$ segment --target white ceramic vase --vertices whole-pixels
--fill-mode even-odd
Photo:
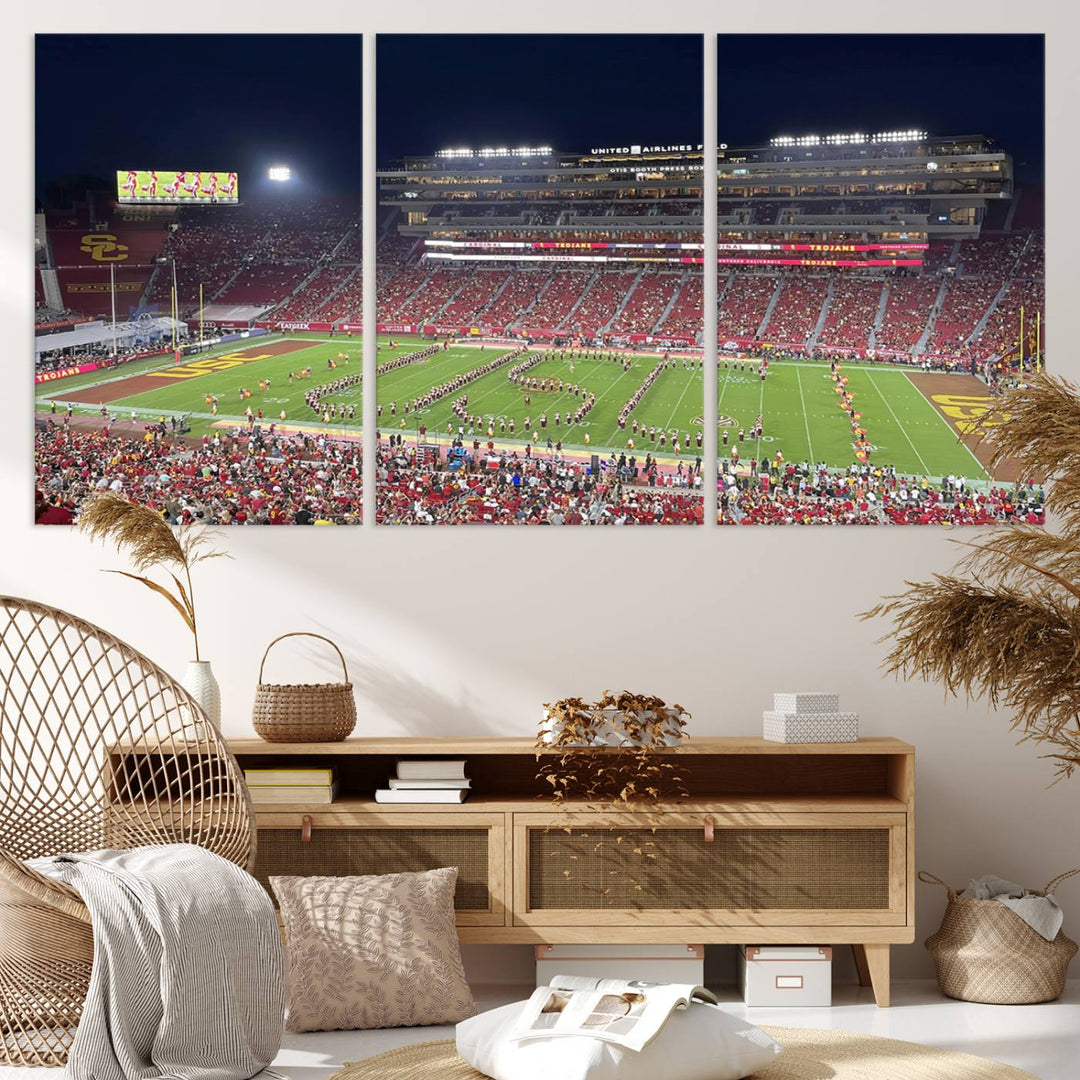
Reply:
[[[221,712],[220,687],[214,675],[209,661],[190,661],[181,684],[202,708],[216,730],[220,730]]]

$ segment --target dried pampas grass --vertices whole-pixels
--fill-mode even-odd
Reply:
[[[1044,476],[1049,484],[1046,508],[1062,519],[1061,533],[1020,525],[1000,527],[973,542],[957,541],[970,549],[950,574],[936,575],[931,583],[908,583],[907,591],[887,598],[861,617],[890,617],[895,627],[885,639],[893,642],[883,665],[890,673],[940,682],[948,693],[986,699],[994,706],[1002,705],[1014,711],[1013,726],[1023,738],[1054,748],[1046,755],[1057,764],[1057,779],[1068,777],[1080,766],[1080,391],[1064,379],[1040,375],[1027,387],[1007,393],[986,420],[999,426],[988,427],[995,465],[1013,457],[1019,459],[1029,474]]]
[[[109,492],[99,492],[88,497],[80,508],[78,527],[93,540],[114,544],[117,550],[130,558],[135,572],[109,571],[136,580],[167,600],[180,615],[193,635],[196,661],[200,659],[196,614],[191,574],[192,567],[211,558],[226,557],[226,553],[211,549],[209,536],[203,528],[189,526],[174,530],[156,510],[132,502],[120,495]],[[144,575],[156,568],[166,569],[175,586],[175,592]]]

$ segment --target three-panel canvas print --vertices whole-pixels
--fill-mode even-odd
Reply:
[[[378,35],[375,39],[375,160],[363,160],[362,46],[358,35],[42,35],[37,38],[34,385],[35,520],[71,525],[87,496],[106,490],[158,509],[169,523],[354,525],[362,522],[364,452],[373,455],[377,525],[974,525],[1043,521],[1040,481],[1007,462],[992,468],[985,435],[996,397],[1046,363],[1043,185],[1043,38],[1039,35]],[[150,85],[164,48],[230,62],[203,65],[197,93],[116,96],[99,103],[76,137],[49,139],[70,117],[64,72],[123,52],[133,85]],[[705,132],[705,69],[716,63],[717,131]],[[365,431],[363,388],[365,343],[376,350]],[[373,231],[374,266],[363,266],[364,230]],[[374,292],[374,325],[364,325],[364,287]],[[949,71],[948,79],[911,79],[913,69]],[[374,198],[362,205],[365,170],[374,172]],[[999,71],[1009,69],[1012,92],[1000,93]],[[703,200],[715,176],[715,216]]]

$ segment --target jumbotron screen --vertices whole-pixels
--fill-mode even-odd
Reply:
[[[162,204],[183,202],[238,203],[238,181],[236,172],[176,172],[149,170],[117,170],[117,194],[119,203],[151,203]]]

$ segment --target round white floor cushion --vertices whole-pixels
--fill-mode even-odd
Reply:
[[[774,1061],[784,1048],[760,1029],[713,1006],[694,1001],[687,1009],[674,1012],[650,1044],[639,1053],[589,1036],[564,1036],[511,1041],[507,1038],[526,1002],[517,1002],[475,1016],[459,1023],[456,1028],[456,1049],[462,1059],[494,1080],[659,1080],[740,1080]]]

